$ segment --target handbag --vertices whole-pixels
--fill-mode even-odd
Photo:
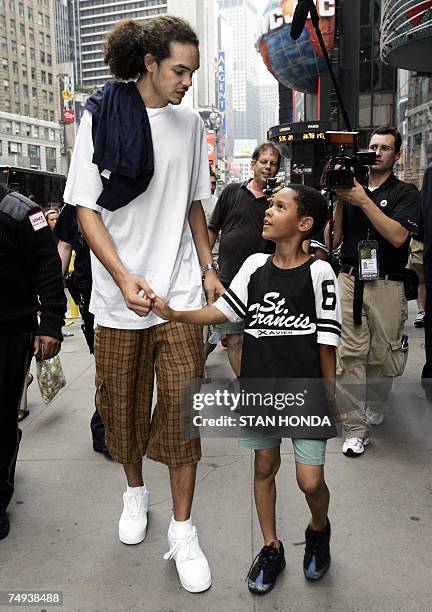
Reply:
[[[42,400],[45,405],[49,404],[53,400],[60,390],[66,386],[66,382],[59,356],[57,354],[55,357],[42,361],[37,361],[37,378]]]

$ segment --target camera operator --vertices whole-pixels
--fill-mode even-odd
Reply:
[[[407,337],[402,336],[404,322],[407,318],[407,301],[404,289],[410,234],[418,232],[419,196],[416,186],[397,180],[392,168],[399,158],[402,141],[399,131],[392,127],[379,127],[372,135],[368,149],[376,154],[376,161],[369,169],[368,187],[363,187],[356,179],[353,188],[335,190],[338,200],[335,212],[335,235],[334,248],[341,244],[341,268],[339,277],[342,311],[342,339],[338,352],[338,368],[339,382],[356,385],[355,398],[351,393],[346,408],[348,419],[344,424],[346,438],[343,446],[343,454],[350,456],[360,456],[369,442],[369,426],[382,424],[384,416],[384,404],[391,389],[393,377],[401,375],[405,366],[408,349]]]

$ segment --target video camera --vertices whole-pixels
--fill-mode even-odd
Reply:
[[[337,131],[329,131],[325,133],[327,146],[338,150],[328,156],[323,171],[321,182],[324,188],[330,190],[334,190],[340,188],[349,188],[354,186],[354,177],[362,184],[366,182],[369,170],[369,166],[376,162],[376,153],[368,151],[358,151],[358,140],[359,132]]]

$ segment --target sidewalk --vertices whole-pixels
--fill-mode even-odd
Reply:
[[[151,461],[144,462],[146,482],[150,492],[149,530],[143,544],[127,547],[118,541],[118,521],[122,508],[124,478],[120,467],[92,451],[89,423],[93,410],[94,384],[93,359],[88,353],[77,322],[66,329],[76,334],[64,340],[61,356],[68,385],[48,408],[42,407],[35,380],[29,391],[30,416],[22,423],[23,435],[17,468],[16,491],[10,506],[11,534],[0,543],[0,590],[59,590],[64,592],[63,608],[44,606],[3,608],[17,610],[45,610],[118,612],[122,611],[177,612],[322,611],[428,611],[432,609],[431,577],[432,573],[432,405],[426,401],[419,385],[398,384],[392,416],[379,430],[393,430],[392,440],[381,437],[373,441],[362,458],[348,459],[341,454],[341,439],[329,441],[326,474],[332,497],[330,512],[333,530],[331,570],[318,585],[305,582],[302,571],[304,531],[308,518],[307,506],[295,483],[293,455],[289,439],[283,443],[283,462],[278,479],[278,532],[285,545],[287,565],[272,593],[262,598],[251,596],[244,581],[251,562],[262,545],[252,492],[252,453],[239,448],[235,440],[203,439],[203,458],[199,466],[193,517],[212,569],[213,585],[207,593],[194,595],[185,592],[178,581],[174,563],[162,560],[167,548],[166,533],[172,512],[167,468]],[[410,356],[404,381],[419,379],[423,360],[423,331],[409,326]],[[226,354],[220,347],[209,357],[208,370],[213,377],[229,376]]]

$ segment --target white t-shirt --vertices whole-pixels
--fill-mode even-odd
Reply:
[[[154,291],[174,308],[184,310],[200,308],[202,287],[199,263],[188,220],[188,213],[192,202],[210,197],[209,165],[204,125],[198,113],[186,105],[173,106],[169,104],[162,108],[147,108],[152,134],[155,164],[153,177],[147,190],[118,211],[111,212],[99,207],[96,202],[102,190],[102,183],[97,166],[93,164],[92,117],[90,111],[85,111],[79,129],[68,175],[64,196],[65,202],[93,209],[99,212],[125,267],[130,273],[143,276]],[[107,270],[92,253],[91,257],[93,284],[90,309],[95,315],[95,323],[107,327],[123,329],[143,329],[164,322],[152,312],[146,317],[140,317],[127,308],[120,290]]]

